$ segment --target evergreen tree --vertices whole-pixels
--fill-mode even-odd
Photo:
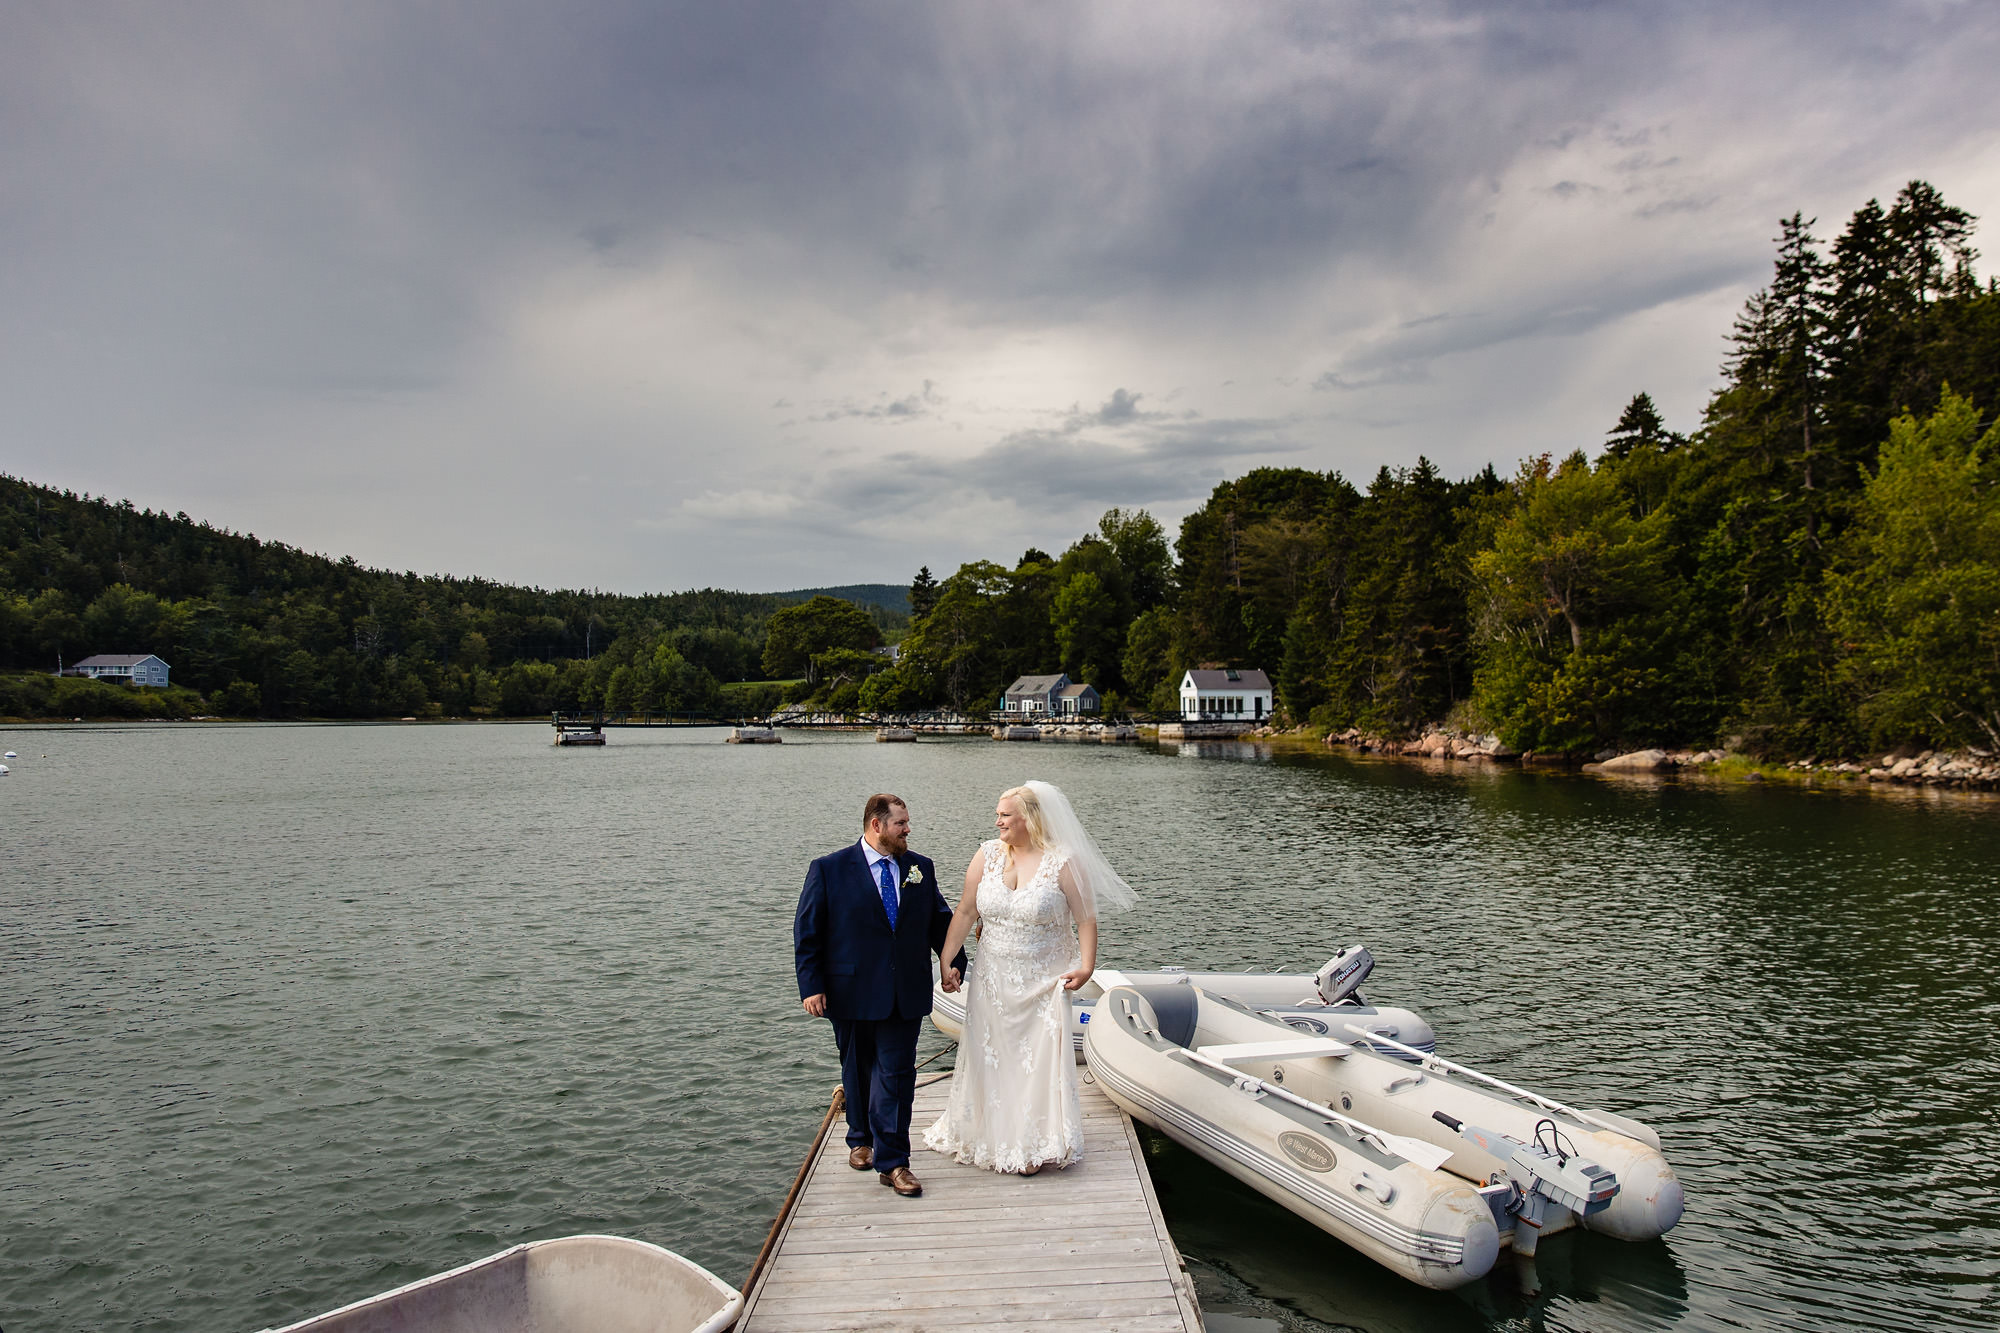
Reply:
[[[1650,447],[1663,452],[1674,448],[1684,441],[1667,430],[1665,423],[1649,393],[1641,392],[1633,397],[1622,412],[1618,421],[1607,434],[1606,450],[1616,458],[1626,458],[1635,448]]]
[[[909,593],[910,615],[912,620],[920,620],[929,615],[937,600],[939,586],[926,565],[921,567],[911,585]]]
[[[1946,202],[1928,182],[1912,180],[1886,211],[1873,199],[1855,213],[1845,233],[1835,242],[1833,311],[1836,348],[1832,370],[1840,406],[1837,421],[1844,462],[1869,464],[1891,418],[1905,410],[1927,412],[1936,406],[1943,382],[1957,369],[1935,344],[1940,334],[1951,327],[1950,309],[1979,295],[1970,265],[1977,254],[1967,243],[1976,218]]]

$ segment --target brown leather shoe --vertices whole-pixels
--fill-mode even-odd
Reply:
[[[888,1172],[879,1174],[879,1180],[883,1185],[891,1187],[899,1195],[905,1197],[919,1197],[922,1193],[922,1185],[908,1167],[897,1167]]]
[[[848,1163],[853,1170],[864,1171],[870,1168],[872,1164],[872,1149],[868,1144],[850,1149]]]

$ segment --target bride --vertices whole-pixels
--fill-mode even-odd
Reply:
[[[1002,793],[996,807],[997,838],[984,843],[970,863],[941,957],[953,959],[976,925],[982,924],[977,967],[970,970],[960,1055],[946,1111],[924,1136],[925,1145],[958,1161],[1004,1173],[1033,1175],[1047,1164],[1065,1168],[1082,1157],[1081,1116],[1065,992],[1083,987],[1095,970],[1099,910],[1123,910],[1134,903],[1133,891],[1110,868],[1058,787],[1032,780]],[[957,989],[958,973],[948,968],[942,979],[947,990]]]

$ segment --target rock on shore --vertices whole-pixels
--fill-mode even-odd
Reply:
[[[2000,756],[1977,747],[1954,752],[1899,750],[1874,759],[1838,760],[1809,757],[1784,764],[1786,770],[1818,778],[1981,789],[2000,787]],[[1514,751],[1492,735],[1471,735],[1439,726],[1424,729],[1413,739],[1399,739],[1363,732],[1359,727],[1326,736],[1326,743],[1380,754],[1443,760],[1573,763],[1573,757]],[[1722,748],[1669,750],[1653,748],[1627,752],[1604,750],[1581,766],[1586,770],[1616,773],[1657,773],[1713,767],[1732,755]]]
[[[1657,771],[1672,768],[1676,766],[1665,750],[1647,749],[1619,755],[1593,764],[1585,764],[1585,768],[1596,768],[1607,771]]]
[[[1522,753],[1504,745],[1496,735],[1472,736],[1440,728],[1430,729],[1417,739],[1405,742],[1363,732],[1357,727],[1326,737],[1327,745],[1344,744],[1362,750],[1391,754],[1444,759],[1469,760],[1518,760]]]

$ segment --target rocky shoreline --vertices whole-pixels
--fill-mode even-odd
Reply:
[[[1758,782],[1779,777],[1810,781],[1826,780],[1991,790],[2000,787],[2000,756],[1978,748],[1941,752],[1905,747],[1874,758],[1824,760],[1816,756],[1784,763],[1764,762],[1728,748],[1623,751],[1604,750],[1588,761],[1566,754],[1514,751],[1496,736],[1471,734],[1436,726],[1414,739],[1404,740],[1367,733],[1356,727],[1324,737],[1324,744],[1388,756],[1469,762],[1507,762],[1581,768],[1585,771],[1662,774],[1694,771]],[[1265,727],[1253,735],[1270,736],[1282,734]]]

